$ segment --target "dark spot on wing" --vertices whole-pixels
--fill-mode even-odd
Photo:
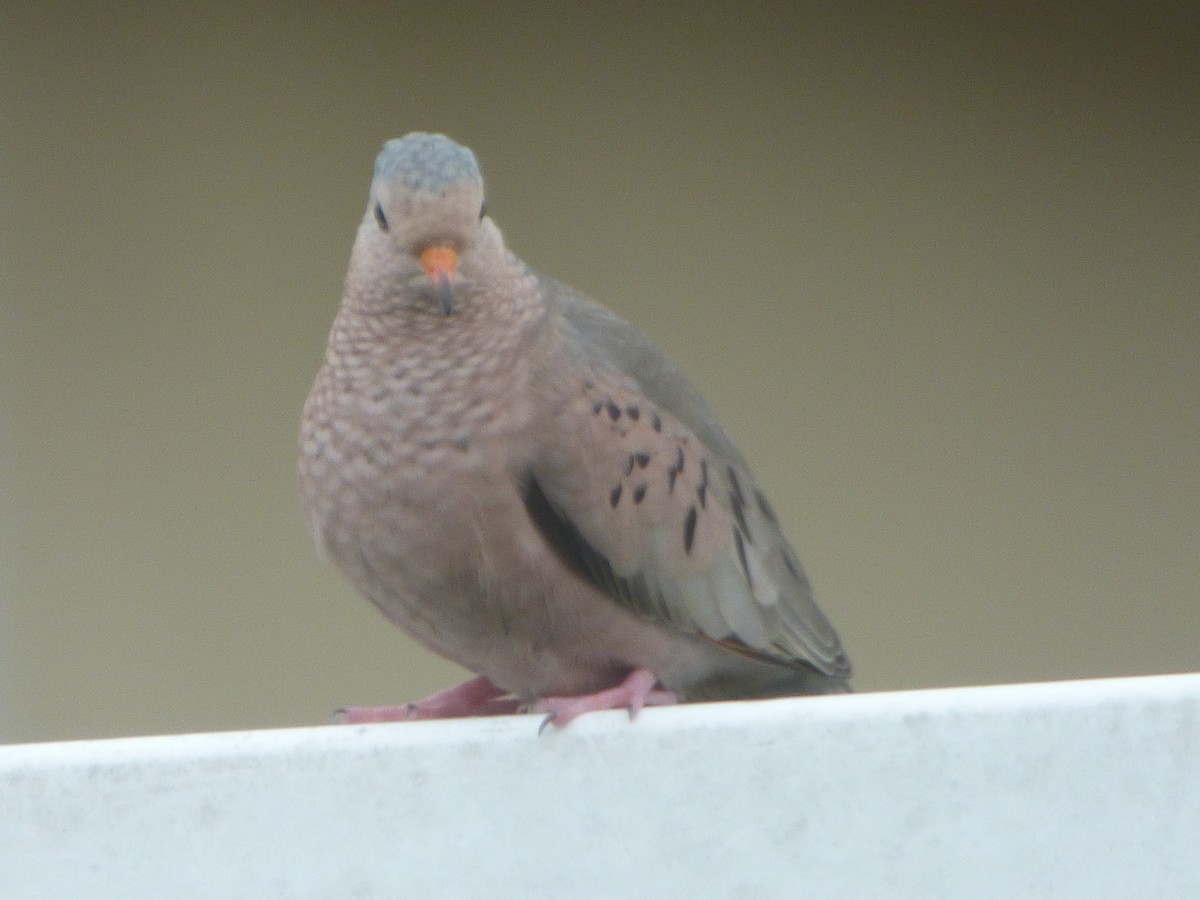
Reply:
[[[753,540],[745,518],[745,499],[735,471],[732,466],[727,466],[727,474],[730,480],[732,490],[730,498],[730,507],[739,527],[747,540]]]
[[[697,511],[695,506],[689,506],[684,525],[684,543],[685,553],[690,554],[694,541],[697,518]]]
[[[618,483],[612,490],[610,494],[610,505],[614,508],[618,505],[622,492],[622,484]]]
[[[677,476],[683,471],[684,465],[684,457],[682,447],[677,446],[677,455],[676,460],[673,464],[669,466],[667,471],[668,479],[669,494],[673,492]]]
[[[733,528],[733,533],[737,552],[739,560],[748,584],[753,590],[753,584],[748,565],[744,539],[742,534],[737,528]]]
[[[632,421],[638,421],[640,417],[640,408],[635,404],[631,404],[626,407],[626,413]]]
[[[635,504],[640,504],[643,500],[646,494],[647,486],[645,483],[640,483],[634,487],[633,498]]]
[[[662,421],[657,411],[652,411],[651,424],[655,432],[661,432],[662,426]]]
[[[745,501],[737,475],[732,466],[727,466],[727,475],[731,484],[734,496],[738,501],[744,505]]]
[[[611,399],[607,401],[606,407],[609,415],[613,421],[617,421],[621,415],[621,408]]]
[[[756,489],[755,494],[755,499],[758,507],[763,516],[773,525],[778,525],[778,521],[771,506],[762,492]]]
[[[598,400],[593,403],[592,407],[592,411],[594,414],[598,414],[604,409],[605,405],[604,400]]]
[[[648,465],[651,458],[649,453],[644,451],[636,453],[631,457],[639,468],[644,469]]]
[[[749,537],[750,533],[746,523],[744,512],[744,505],[741,500],[739,495],[735,493],[731,495],[731,500],[730,507],[738,526],[745,535]]]
[[[706,507],[706,498],[707,486],[705,483],[701,483],[697,489],[697,495],[702,509]]]

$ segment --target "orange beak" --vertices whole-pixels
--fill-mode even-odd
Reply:
[[[451,315],[453,301],[451,285],[451,277],[456,273],[457,253],[453,248],[443,245],[431,245],[421,252],[419,259],[430,280],[438,290],[445,316]]]

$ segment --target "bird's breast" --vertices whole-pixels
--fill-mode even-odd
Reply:
[[[510,498],[514,480],[532,451],[531,428],[535,414],[527,386],[529,377],[519,359],[505,366],[488,360],[399,352],[367,359],[344,352],[334,355],[319,374],[305,408],[300,449],[301,493],[311,531],[318,544],[335,560],[376,547],[396,553],[429,542],[428,536],[449,528],[472,529],[480,516]]]

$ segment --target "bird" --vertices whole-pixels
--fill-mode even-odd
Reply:
[[[386,707],[347,707],[342,722],[422,719],[533,711],[560,727],[586,712],[685,702],[847,692],[852,668],[837,633],[813,600],[811,586],[767,498],[712,409],[675,363],[643,332],[579,292],[532,269],[510,251],[487,209],[479,166],[472,151],[441,134],[414,132],[382,145],[324,358],[304,406],[299,441],[299,491],[307,527],[319,550],[384,615],[430,650],[476,673],[474,678],[415,702]]]

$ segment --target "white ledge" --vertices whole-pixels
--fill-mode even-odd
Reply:
[[[593,714],[538,737],[536,717],[188,735],[0,747],[0,898],[152,898],[781,897],[1200,897],[1200,674],[696,705],[646,710],[632,725],[622,712]]]

